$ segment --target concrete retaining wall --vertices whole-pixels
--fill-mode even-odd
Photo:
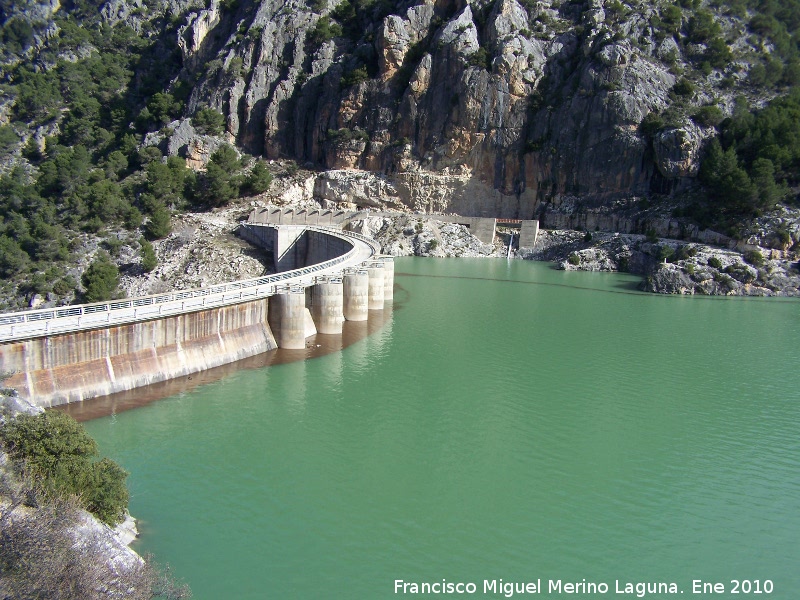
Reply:
[[[275,271],[281,272],[323,262],[344,255],[353,248],[352,244],[346,240],[338,237],[311,230],[307,230],[302,226],[283,226],[278,229],[269,227],[255,226],[244,224],[239,227],[238,233],[240,237],[273,253]]]
[[[277,345],[267,319],[268,299],[263,299],[241,304],[126,325],[9,343],[0,345],[0,372],[18,372],[6,380],[6,385],[17,389],[21,395],[36,405],[47,407],[109,394],[191,374],[275,349]]]

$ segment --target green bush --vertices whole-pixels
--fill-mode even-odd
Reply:
[[[668,4],[661,12],[661,20],[665,30],[671,34],[677,34],[680,30],[683,16],[681,8],[672,4]]]
[[[87,302],[99,302],[111,299],[115,292],[119,283],[119,272],[117,267],[111,261],[107,253],[100,251],[94,260],[82,275],[82,280],[85,290],[84,297]]]
[[[77,285],[76,281],[71,276],[67,276],[57,280],[53,285],[53,292],[60,296],[64,296],[76,290]]]
[[[746,266],[739,264],[734,264],[724,268],[724,273],[728,274],[734,279],[742,283],[751,283],[755,280],[755,276],[753,274]]]
[[[747,250],[743,253],[743,257],[746,262],[756,267],[761,267],[764,263],[764,256],[759,251],[755,250]]]
[[[201,108],[192,118],[192,124],[201,134],[212,135],[216,136],[222,134],[225,123],[225,117],[219,112],[210,108]]]
[[[569,255],[568,260],[569,264],[576,266],[580,264],[581,260],[579,255],[575,252],[574,252]]]
[[[266,192],[270,187],[272,180],[272,175],[266,165],[263,161],[257,161],[253,166],[245,181],[245,188],[252,194],[260,194]]]
[[[365,131],[361,129],[354,129],[342,128],[338,130],[328,129],[326,139],[333,144],[343,144],[355,140],[367,142],[369,141],[369,134]]]
[[[354,86],[369,79],[367,68],[363,65],[350,71],[349,71],[342,76],[340,80],[340,85],[342,88],[346,88]]]
[[[714,37],[707,42],[707,49],[704,55],[710,66],[719,69],[723,69],[729,64],[733,57],[729,47],[721,37]]]
[[[639,127],[639,131],[646,136],[652,136],[665,127],[665,120],[656,112],[650,112],[642,120]]]
[[[106,458],[98,462],[93,461],[99,455],[96,443],[79,423],[64,413],[50,411],[32,416],[22,414],[0,427],[0,441],[13,460],[29,475],[40,483],[43,493],[56,497],[77,497],[81,505],[104,522],[112,526],[123,519],[128,503],[128,494],[125,484],[126,472],[114,462]]]
[[[688,258],[693,257],[697,255],[698,251],[696,246],[685,245],[680,247],[677,251],[675,255],[675,260],[685,260]]]
[[[142,267],[145,272],[152,272],[158,264],[158,261],[151,243],[146,238],[142,237],[139,241],[141,250],[140,254]]]
[[[328,14],[319,18],[315,26],[308,34],[306,38],[312,49],[316,49],[326,42],[343,35],[342,27],[338,24],[332,21]]]
[[[492,69],[492,56],[487,50],[479,46],[478,50],[468,57],[468,64],[481,68],[482,68],[491,73]]]
[[[667,245],[662,245],[658,247],[657,257],[659,262],[663,262],[666,261],[670,262],[676,251],[671,247]]]
[[[19,143],[20,139],[12,127],[7,125],[0,126],[0,156],[3,156],[11,152],[12,149]]]
[[[151,211],[150,218],[145,226],[145,230],[148,236],[152,239],[162,239],[168,236],[172,232],[171,213],[162,203],[157,202]]]
[[[687,32],[689,41],[697,43],[703,43],[714,37],[719,36],[721,32],[721,28],[711,12],[704,9],[696,11],[694,15],[689,20],[687,26]]]
[[[676,94],[680,96],[691,96],[694,94],[695,88],[691,82],[685,78],[680,78],[673,87],[672,90]]]
[[[711,256],[708,260],[707,262],[708,266],[718,269],[722,268],[722,264],[720,260],[716,257],[715,256]]]
[[[719,107],[712,105],[707,105],[699,108],[691,117],[693,121],[699,125],[706,127],[717,127],[722,122],[724,115]]]

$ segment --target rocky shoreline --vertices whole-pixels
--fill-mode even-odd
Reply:
[[[611,271],[625,271],[643,276],[642,290],[663,294],[746,296],[775,296],[800,297],[800,267],[793,252],[749,246],[741,251],[721,248],[704,244],[632,234],[554,230],[542,230],[536,248],[520,252],[525,259],[552,261],[562,270]]]
[[[581,231],[565,229],[541,229],[535,248],[518,248],[519,230],[499,228],[493,244],[484,244],[469,232],[468,227],[409,212],[397,212],[396,216],[368,217],[351,222],[349,228],[374,238],[381,243],[383,252],[394,256],[449,257],[499,257],[554,262],[559,269],[634,273],[643,277],[642,289],[653,293],[740,296],[800,297],[800,266],[796,252],[744,243],[733,249],[702,243],[637,234]],[[148,274],[134,264],[122,271],[120,287],[129,296],[159,293],[169,289],[186,289],[259,276],[272,271],[271,259],[267,254],[237,238],[235,231],[250,209],[265,203],[252,200],[232,207],[207,213],[176,214],[172,235],[153,244],[160,265]],[[295,205],[307,208],[312,205],[304,201]],[[513,234],[512,249],[507,248]]]

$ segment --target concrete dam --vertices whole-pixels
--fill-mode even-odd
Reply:
[[[5,383],[35,405],[48,407],[125,391],[209,369],[278,348],[305,349],[306,338],[314,333],[340,335],[344,321],[368,321],[370,311],[382,310],[393,297],[394,265],[392,257],[380,255],[380,246],[370,238],[336,228],[336,223],[295,225],[266,224],[253,213],[249,221],[240,225],[240,237],[273,252],[276,274],[196,289],[97,303],[2,314],[0,318],[0,373],[7,375]]]

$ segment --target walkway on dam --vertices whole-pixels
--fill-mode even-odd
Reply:
[[[334,227],[305,225],[294,229],[314,231],[340,239],[350,245],[351,249],[340,256],[307,266],[266,276],[207,287],[105,302],[0,314],[0,342],[7,342],[137,322],[206,309],[226,306],[267,297],[294,289],[303,289],[329,277],[340,277],[347,271],[367,268],[370,259],[378,259],[381,245],[368,237]],[[251,226],[276,227],[272,225],[247,223]]]

